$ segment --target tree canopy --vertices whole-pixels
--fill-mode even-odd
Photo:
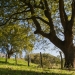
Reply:
[[[36,39],[31,38],[33,37],[35,38],[35,37],[32,32],[30,35],[30,29],[25,27],[24,25],[17,25],[13,24],[11,25],[2,26],[0,29],[0,45],[1,51],[7,53],[9,58],[13,53],[18,52],[23,52],[21,51],[26,50],[31,51],[32,50],[34,46],[33,43],[35,41],[31,41]]]

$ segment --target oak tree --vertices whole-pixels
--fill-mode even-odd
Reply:
[[[22,20],[26,22],[24,23],[28,23],[31,26],[37,29],[35,31],[34,33],[36,34],[40,34],[45,37],[49,39],[54,45],[61,49],[62,53],[63,52],[65,56],[65,67],[69,68],[70,67],[75,67],[75,47],[73,41],[74,38],[73,33],[74,20],[75,16],[75,0],[1,0],[1,4],[0,5],[1,9],[0,11],[2,12],[0,18],[0,24],[1,26],[6,24],[7,23],[11,20],[14,21],[18,20]]]

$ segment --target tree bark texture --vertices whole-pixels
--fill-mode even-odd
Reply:
[[[75,49],[71,48],[68,49],[70,50],[66,50],[65,54],[64,52],[65,58],[65,62],[64,67],[68,68],[72,67],[70,68],[75,68]]]

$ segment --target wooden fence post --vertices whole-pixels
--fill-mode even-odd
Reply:
[[[61,69],[63,69],[63,62],[62,53],[63,52],[59,51],[61,59]]]
[[[17,66],[17,56],[15,54],[15,62]]]
[[[5,62],[7,63],[7,59],[8,57],[6,53],[6,58]]]
[[[42,59],[42,55],[40,51],[40,64],[43,69]]]

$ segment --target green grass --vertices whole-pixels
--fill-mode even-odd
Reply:
[[[73,71],[64,70],[58,69],[53,69],[41,68],[37,68],[37,65],[35,64],[30,63],[30,65],[28,68],[27,63],[26,61],[22,59],[18,59],[17,61],[17,65],[15,64],[15,60],[13,59],[8,59],[8,61],[9,62],[5,63],[5,59],[4,58],[0,58],[0,75],[75,75],[75,72]]]

